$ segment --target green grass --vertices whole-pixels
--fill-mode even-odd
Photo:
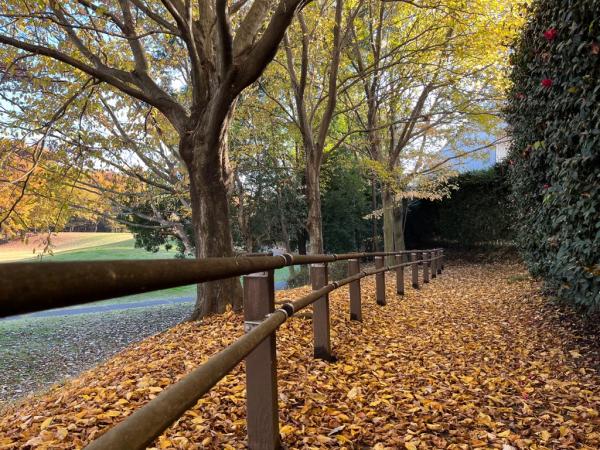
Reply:
[[[108,233],[89,233],[90,237],[86,236],[76,242],[81,248],[62,250],[52,255],[46,255],[39,259],[33,259],[44,263],[51,262],[78,261],[121,260],[137,260],[170,259],[175,257],[176,251],[172,249],[168,251],[163,247],[157,252],[153,253],[140,248],[135,248],[135,242],[134,238],[123,239],[123,232],[112,236]],[[98,305],[103,305],[133,302],[155,299],[170,299],[184,297],[194,297],[196,293],[196,285],[188,285],[174,288],[99,301],[93,304]],[[289,276],[289,267],[275,270],[275,281],[286,281]],[[77,308],[86,307],[91,304],[85,304],[72,307]],[[0,261],[2,261],[2,255],[0,251]]]
[[[123,241],[71,250],[64,251],[51,255],[44,256],[41,260],[45,262],[64,261],[88,261],[118,259],[118,260],[129,259],[141,260],[160,259],[170,259],[175,257],[176,251],[172,249],[168,252],[164,247],[155,253],[146,251],[145,249],[134,247],[135,239],[129,239]]]
[[[85,251],[102,247],[117,249],[123,247],[123,243],[128,248],[133,249],[133,239],[131,233],[68,233],[72,237],[66,242],[62,242],[56,245],[52,250],[55,255],[47,254],[42,256],[42,260],[51,260],[63,254],[75,253],[81,251]],[[0,245],[0,262],[8,262],[26,260],[40,260],[40,241],[41,237],[33,237],[29,239],[28,243]],[[61,236],[66,233],[60,233]]]
[[[115,304],[157,299],[165,299],[165,300],[184,297],[194,297],[196,294],[196,285],[194,284],[169,289],[154,291],[138,294],[94,302],[93,305],[104,305]],[[275,281],[286,281],[289,276],[289,268],[285,268],[277,269],[275,272]],[[90,307],[91,303],[82,305],[73,306],[72,308]]]

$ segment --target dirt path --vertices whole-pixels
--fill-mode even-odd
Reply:
[[[388,279],[388,305],[382,308],[375,305],[373,280],[363,282],[363,323],[350,322],[347,317],[347,289],[332,294],[332,340],[339,362],[332,364],[312,359],[311,322],[297,317],[287,322],[278,333],[278,365],[281,433],[287,448],[466,449],[475,448],[524,449],[575,448],[596,449],[600,447],[600,378],[595,369],[598,353],[564,311],[541,296],[538,284],[518,276],[524,269],[515,265],[453,265],[440,277],[419,291],[408,288],[405,297],[396,297],[391,275]],[[241,318],[231,313],[199,323],[186,323],[132,346],[104,364],[68,383],[5,412],[0,419],[0,448],[11,448],[77,448],[130,413],[243,332]],[[243,365],[226,378],[156,442],[158,448],[245,448]],[[278,292],[278,298],[298,296],[298,290]]]

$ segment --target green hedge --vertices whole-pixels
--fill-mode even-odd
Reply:
[[[529,21],[515,46],[512,58],[512,81],[507,110],[507,119],[512,129],[511,166],[509,173],[517,215],[518,242],[532,274],[543,277],[549,287],[561,297],[589,311],[600,308],[600,53],[600,0],[536,0],[531,8]]]
[[[411,247],[424,247],[431,243],[462,248],[469,248],[486,244],[496,245],[499,241],[506,243],[513,240],[512,223],[512,213],[509,197],[509,185],[506,177],[507,165],[497,165],[489,169],[467,172],[456,177],[449,182],[459,187],[450,197],[440,201],[429,201],[423,200],[413,204],[409,210],[406,235],[407,245]]]

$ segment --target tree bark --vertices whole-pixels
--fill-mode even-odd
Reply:
[[[298,254],[302,255],[306,255],[307,253],[307,232],[304,228],[297,233],[298,250]]]
[[[322,221],[321,208],[320,187],[319,183],[320,177],[320,164],[314,164],[310,162],[307,165],[307,192],[308,214],[307,226],[309,238],[309,254],[323,254],[323,244]]]
[[[377,218],[373,215],[371,222],[372,245],[372,249],[371,251],[375,252],[379,251],[378,247]],[[376,179],[374,175],[371,180],[371,205],[372,211],[376,211],[377,207]]]
[[[389,186],[383,185],[382,190],[383,224],[384,252],[392,252],[395,250],[394,227],[394,202],[393,193]],[[394,257],[386,257],[386,264],[390,265],[394,264]]]
[[[229,192],[231,185],[231,175],[228,162],[227,125],[226,122],[216,139],[218,149],[208,148],[208,142],[216,141],[201,132],[199,136],[185,135],[180,142],[181,153],[195,155],[191,161],[187,161],[190,178],[192,221],[195,233],[196,253],[197,258],[234,256],[229,214]],[[190,320],[196,320],[210,314],[224,312],[227,304],[231,304],[236,311],[242,308],[242,291],[239,279],[235,277],[229,279],[199,284],[197,288],[198,297]]]
[[[405,224],[407,201],[403,199],[399,204],[395,205],[393,212],[393,225],[394,235],[395,251],[401,251],[406,249],[404,234],[405,228]]]

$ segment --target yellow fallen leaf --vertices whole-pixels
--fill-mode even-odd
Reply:
[[[570,433],[571,433],[571,431],[568,427],[562,426],[559,427],[560,437],[563,437]]]
[[[327,443],[331,442],[332,439],[326,436],[322,435],[317,435],[316,438],[319,442],[324,444]]]
[[[52,422],[53,418],[51,417],[49,418],[48,418],[41,423],[40,428],[42,430],[46,429]]]
[[[349,399],[353,399],[357,397],[360,392],[360,388],[358,387],[354,387],[348,392],[347,396]]]
[[[418,450],[416,445],[414,443],[410,442],[405,442],[405,448],[408,450]]]
[[[58,427],[56,434],[58,439],[62,441],[63,440],[67,437],[68,433],[68,431],[66,427]]]
[[[546,430],[542,430],[540,433],[541,438],[543,441],[547,441],[551,438],[551,434]]]
[[[338,435],[335,437],[338,442],[342,444],[348,443],[352,442],[352,441],[343,435]]]
[[[280,428],[280,432],[284,437],[293,433],[295,429],[292,425],[286,425]]]

